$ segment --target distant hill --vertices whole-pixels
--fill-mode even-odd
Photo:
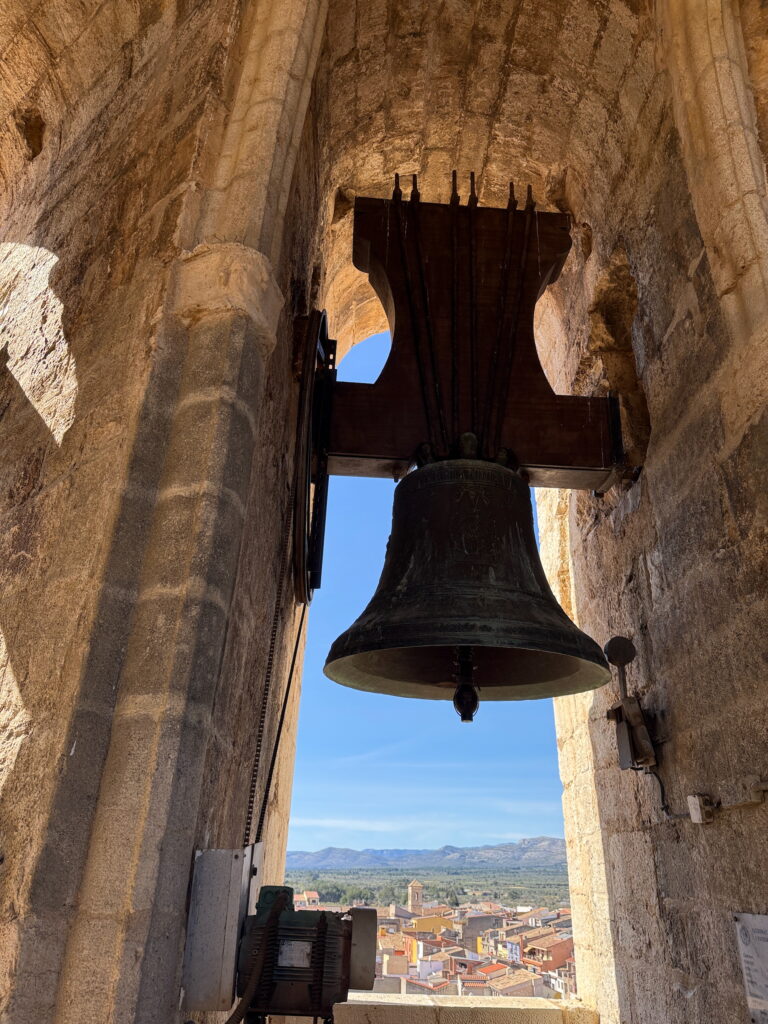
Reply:
[[[413,870],[428,868],[553,868],[564,868],[566,863],[565,842],[562,838],[536,837],[515,842],[491,846],[461,848],[453,846],[444,846],[435,850],[388,849],[381,850],[369,849],[362,850],[328,847],[317,852],[291,851],[287,853],[286,870],[340,870],[374,868]]]

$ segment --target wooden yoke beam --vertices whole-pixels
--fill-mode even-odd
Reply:
[[[356,198],[354,214],[354,264],[367,274],[388,315],[392,338],[391,354],[375,384],[335,383],[328,437],[328,470],[331,474],[400,477],[416,462],[458,454],[458,440],[465,431],[477,435],[481,457],[494,459],[503,448],[513,464],[528,472],[531,485],[603,490],[615,479],[623,460],[616,402],[611,398],[556,395],[540,366],[533,333],[534,306],[546,287],[557,279],[571,246],[568,216],[536,211],[529,188],[526,204],[519,210],[511,188],[508,209],[479,208],[473,188],[467,205],[461,206],[455,190],[450,205],[422,203],[415,185],[410,200],[403,201],[398,184],[391,200]]]

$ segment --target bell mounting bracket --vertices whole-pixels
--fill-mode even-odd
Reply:
[[[309,604],[321,581],[328,488],[328,457],[327,452],[331,397],[336,377],[336,342],[328,338],[326,313],[315,310],[308,316],[296,318],[295,325],[296,375],[300,382],[295,471],[293,522],[293,561],[296,596],[299,603]]]

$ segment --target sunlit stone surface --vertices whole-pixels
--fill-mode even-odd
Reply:
[[[193,849],[240,844],[287,518],[295,432],[293,316],[326,305],[343,350],[385,323],[367,280],[351,268],[351,210],[355,194],[388,195],[394,173],[418,172],[423,199],[446,201],[454,167],[465,198],[469,171],[476,171],[481,204],[504,203],[510,179],[573,217],[574,246],[563,275],[538,305],[538,346],[548,377],[559,392],[618,393],[629,457],[643,472],[600,498],[585,493],[540,495],[543,557],[561,602],[598,641],[627,632],[639,650],[628,683],[652,715],[669,805],[679,815],[693,792],[736,803],[765,771],[767,336],[768,227],[764,163],[768,94],[765,10],[756,0],[490,0],[433,5],[404,0],[103,0],[0,3],[0,308],[0,827],[0,1010],[12,1024],[181,1021],[178,984]],[[706,826],[663,816],[654,779],[618,769],[607,689],[557,705],[580,999],[607,1024],[715,1024],[747,1018],[731,915],[767,912],[766,807],[721,812]],[[281,879],[290,795],[296,690],[267,817],[267,881]],[[282,667],[298,621],[289,585],[282,598],[277,664]],[[266,705],[267,743],[276,725],[281,674]]]

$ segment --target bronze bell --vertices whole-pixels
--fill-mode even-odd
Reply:
[[[407,697],[453,700],[463,720],[470,721],[477,707],[477,689],[483,700],[513,700],[560,696],[597,688],[610,680],[609,667],[598,645],[572,623],[555,599],[543,571],[535,542],[529,486],[515,471],[495,463],[466,459],[431,463],[407,475],[395,489],[392,529],[380,581],[371,601],[354,624],[333,643],[323,670],[330,679],[357,689]]]

